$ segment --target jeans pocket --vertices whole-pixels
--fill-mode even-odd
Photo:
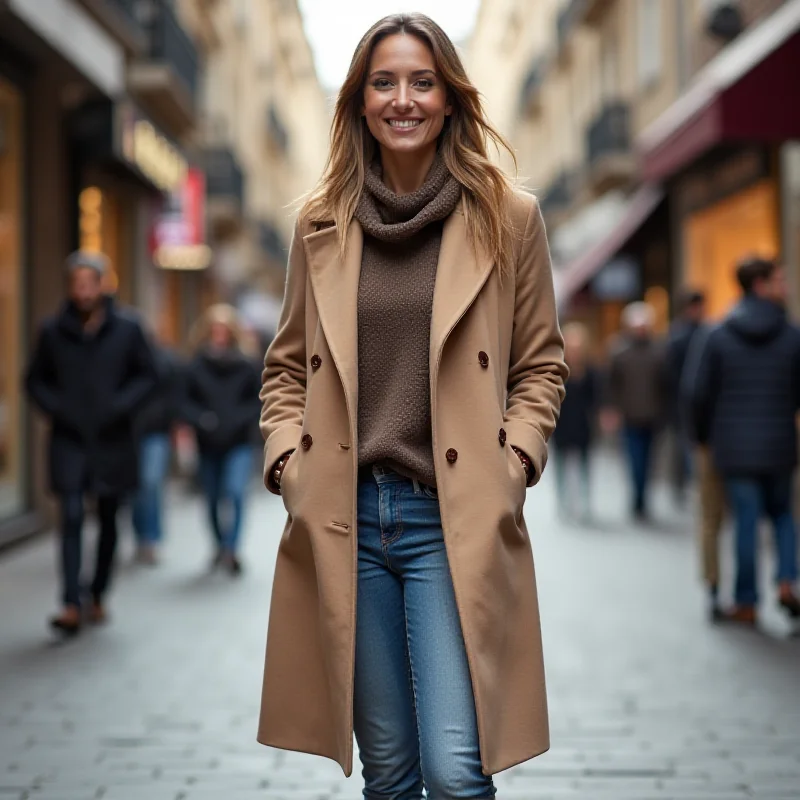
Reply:
[[[422,492],[427,498],[438,501],[439,500],[437,488],[426,484],[420,484],[420,488]]]

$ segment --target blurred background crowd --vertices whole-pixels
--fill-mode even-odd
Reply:
[[[7,0],[0,4],[0,545],[51,526],[57,514],[48,499],[46,427],[24,400],[26,365],[29,392],[37,405],[53,417],[45,392],[59,345],[40,330],[43,319],[84,301],[98,326],[132,306],[155,361],[145,370],[159,386],[159,400],[131,420],[141,461],[141,492],[131,502],[141,561],[155,562],[160,532],[159,497],[170,468],[191,476],[206,492],[217,556],[235,573],[241,488],[257,469],[258,365],[277,325],[293,221],[291,204],[313,185],[323,166],[336,76],[319,69],[309,36],[314,0]],[[671,482],[677,504],[699,489],[705,576],[716,616],[715,537],[726,501],[710,501],[720,477],[710,409],[724,388],[714,360],[714,380],[704,382],[703,344],[743,297],[758,297],[792,316],[800,310],[800,116],[796,82],[800,69],[800,0],[483,0],[476,4],[473,30],[460,43],[472,79],[484,95],[489,115],[516,148],[521,183],[539,196],[550,238],[557,294],[572,374],[552,456],[564,515],[592,516],[591,450],[615,442],[630,462],[630,512],[645,522],[650,476]],[[737,516],[773,509],[730,484],[717,495],[736,498]],[[787,565],[781,577],[783,606],[794,616],[800,611],[786,584],[795,578]],[[744,410],[731,431],[762,425],[761,410]],[[784,385],[780,410],[794,418],[795,387]],[[219,519],[216,502],[231,495],[234,509]],[[746,606],[755,591],[744,587],[739,601]],[[779,466],[784,479],[793,470],[784,457]],[[58,312],[67,292],[74,304]],[[686,376],[695,349],[696,371]]]

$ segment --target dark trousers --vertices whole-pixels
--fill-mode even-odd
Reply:
[[[788,473],[774,476],[726,477],[725,485],[736,519],[736,539],[737,573],[735,589],[736,604],[744,606],[754,606],[758,603],[757,576],[758,525],[761,517],[768,516],[773,523],[776,542],[777,568],[775,578],[777,582],[794,582],[798,576],[796,531],[792,510],[792,475]]]
[[[82,560],[82,537],[84,517],[84,498],[82,493],[76,492],[61,496],[61,544],[62,596],[64,604],[79,606],[81,602],[81,587],[80,576]],[[105,496],[97,498],[97,509],[100,529],[97,548],[94,578],[90,588],[92,598],[97,602],[101,601],[110,584],[117,541],[117,524],[116,519],[119,506],[119,498],[115,496]]]
[[[626,425],[625,430],[625,439],[633,488],[633,511],[638,514],[644,513],[646,509],[646,497],[650,474],[652,448],[654,437],[654,429],[648,426]]]

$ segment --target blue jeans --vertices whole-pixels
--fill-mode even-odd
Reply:
[[[796,533],[792,510],[792,475],[788,474],[745,478],[739,477],[726,479],[726,490],[735,514],[736,530],[737,574],[735,588],[735,602],[742,606],[754,606],[758,603],[757,577],[758,522],[765,513],[772,520],[775,533],[777,556],[777,567],[776,582],[794,581],[798,578]]]
[[[223,454],[200,454],[200,477],[206,499],[211,527],[217,546],[222,550],[233,553],[238,551],[244,508],[245,494],[252,474],[253,448],[249,443],[238,446]]]
[[[365,782],[363,797],[369,800],[421,800],[424,785],[429,800],[454,800],[458,798],[492,798],[496,794],[491,778],[482,774],[474,699],[462,633],[444,543],[438,500],[434,491],[378,466],[361,474],[358,489],[358,572],[354,720]]]
[[[650,474],[651,456],[654,434],[653,427],[643,426],[626,425],[624,432],[633,488],[633,509],[635,513],[644,513],[646,509],[646,497]]]
[[[143,437],[140,446],[140,487],[133,500],[132,511],[132,520],[138,542],[144,545],[152,545],[161,541],[163,537],[162,523],[164,484],[168,473],[170,454],[170,439],[168,434],[154,433]]]

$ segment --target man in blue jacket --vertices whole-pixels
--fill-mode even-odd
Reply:
[[[730,618],[754,625],[758,600],[756,559],[758,520],[766,514],[774,525],[777,544],[777,578],[780,606],[793,618],[800,618],[800,602],[793,590],[797,574],[796,533],[792,510],[792,479],[798,456],[795,417],[800,407],[800,331],[787,320],[785,308],[787,289],[784,270],[772,261],[750,257],[739,264],[736,275],[744,295],[722,324],[712,329],[693,347],[684,378],[684,393],[694,434],[701,444],[709,444],[716,467],[723,478],[736,521],[737,575],[735,589],[735,605]]]

